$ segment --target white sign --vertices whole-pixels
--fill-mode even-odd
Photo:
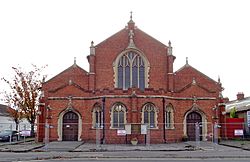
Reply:
[[[141,127],[141,134],[147,134],[147,124],[142,124]]]
[[[31,132],[30,130],[24,130],[20,132],[21,136],[30,136]]]
[[[247,111],[247,122],[249,128],[250,126],[250,111]]]
[[[117,130],[117,135],[120,136],[125,136],[126,134],[126,130]]]
[[[131,124],[126,124],[125,126],[126,134],[131,134]]]
[[[234,130],[234,135],[237,136],[243,136],[243,130]]]

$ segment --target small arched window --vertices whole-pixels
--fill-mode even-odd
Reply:
[[[147,64],[142,56],[136,52],[132,51],[130,51],[120,56],[116,66],[117,70],[118,71],[115,70],[117,74],[116,75],[116,85],[118,88],[127,89],[132,87],[139,88],[142,90],[144,90],[147,86],[147,81],[146,83],[147,77]]]
[[[173,106],[170,104],[166,106],[165,111],[165,127],[168,129],[173,129],[174,127],[174,113]]]
[[[142,122],[145,124],[148,124],[148,127],[151,128],[156,128],[157,118],[157,114],[156,107],[151,103],[149,103],[145,105],[142,110],[143,120]]]
[[[103,112],[101,106],[99,104],[95,104],[92,112],[92,120],[93,118],[92,127],[95,128],[103,128]]]
[[[111,111],[112,111],[111,114],[111,127],[114,128],[123,128],[125,127],[126,119],[126,108],[123,104],[119,103],[118,103],[114,105]]]

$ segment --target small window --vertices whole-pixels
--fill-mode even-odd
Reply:
[[[156,110],[155,106],[151,103],[149,103],[145,105],[142,110],[143,118],[143,122],[144,124],[148,124],[148,127],[151,128],[156,128]]]
[[[101,106],[99,104],[95,104],[92,112],[93,123],[92,121],[93,125],[92,127],[95,128],[103,128],[103,112]]]
[[[112,109],[111,115],[112,119],[111,122],[112,120],[112,128],[121,128],[123,129],[125,125],[126,119],[126,109],[124,105],[120,103],[116,104],[115,104]]]
[[[170,104],[171,105],[167,105],[165,109],[165,127],[168,129],[173,129],[174,127],[174,113],[172,105]]]

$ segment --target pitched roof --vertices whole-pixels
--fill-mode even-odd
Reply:
[[[247,97],[241,100],[234,100],[227,103],[226,104],[226,111],[228,114],[231,110],[231,109],[235,107],[237,112],[250,110],[250,97]]]
[[[76,64],[75,63],[69,67],[58,74],[48,80],[43,84],[45,84],[49,82],[59,76],[67,71],[68,71],[73,68],[77,68],[83,71],[83,73],[87,74],[87,72],[82,68]]]
[[[128,33],[129,29],[127,25],[126,27],[120,30],[109,37],[102,41],[96,45],[94,46],[97,48],[102,45],[106,42],[113,39],[113,38],[117,38],[115,37],[117,36],[124,33]],[[158,43],[159,45],[164,47],[165,48],[169,47],[168,46],[161,42],[157,39],[153,37],[147,33],[140,29],[136,26],[134,28],[134,32],[136,32],[138,34],[143,35],[147,37],[151,40]],[[126,40],[128,36],[129,35],[127,35]]]
[[[218,82],[209,77],[195,68],[192,66],[188,64],[186,64],[183,66],[175,72],[175,74],[178,73],[183,70],[187,68],[190,68],[196,71],[200,74],[204,76],[206,78],[210,80],[215,83],[219,83]]]

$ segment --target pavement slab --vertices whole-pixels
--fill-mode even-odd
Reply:
[[[32,150],[40,148],[44,146],[44,144],[42,143],[28,142],[26,142],[24,143],[13,144],[5,145],[0,146],[0,152],[25,152],[32,151]]]
[[[81,145],[83,144],[83,142],[75,141],[56,141],[52,142],[49,142],[46,146],[46,144],[42,147],[38,149],[35,149],[35,151],[50,151],[65,152],[69,152],[73,151]]]

